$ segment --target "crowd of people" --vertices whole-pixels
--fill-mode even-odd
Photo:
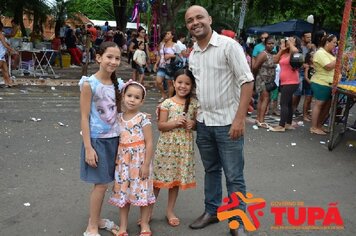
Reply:
[[[323,30],[314,34],[315,39],[312,43],[312,32],[303,32],[302,37],[294,36],[283,38],[277,43],[274,38],[268,37],[268,33],[261,34],[260,39],[263,43],[256,46],[253,51],[252,68],[255,74],[256,94],[258,96],[256,124],[260,127],[265,128],[275,132],[284,132],[287,130],[294,130],[297,125],[293,125],[293,116],[303,115],[303,122],[311,122],[310,133],[321,135],[325,135],[329,130],[323,126],[328,116],[331,102],[331,88],[336,60],[335,54],[337,43],[336,35],[328,34]],[[267,108],[270,100],[277,100],[272,98],[274,93],[278,95],[278,90],[280,93],[280,121],[278,126],[272,127],[268,124],[264,122],[264,117],[267,112]],[[303,105],[302,114],[297,109],[302,96],[305,96]],[[273,52],[273,47],[278,48],[278,51]],[[297,61],[296,57],[300,56],[302,60]],[[314,102],[313,107],[311,104],[314,97]],[[271,89],[270,83],[274,85]],[[275,107],[272,102],[271,107]],[[274,109],[273,113],[276,114]]]

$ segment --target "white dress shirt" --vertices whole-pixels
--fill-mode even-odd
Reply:
[[[214,30],[206,49],[201,49],[196,42],[189,58],[189,68],[196,79],[197,91],[197,97],[199,102],[197,118],[198,122],[203,122],[208,126],[225,126],[231,124],[236,114],[240,100],[241,86],[245,83],[250,82],[254,80],[241,45],[234,40],[225,36],[219,35]]]

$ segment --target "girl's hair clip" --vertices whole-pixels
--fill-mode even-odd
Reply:
[[[144,93],[143,94],[143,98],[145,98],[146,94],[146,90],[144,86],[142,84],[135,81],[131,79],[127,82],[125,83],[124,84],[122,90],[123,94],[124,93],[128,85],[129,86],[131,84],[137,85],[141,87],[142,88]]]

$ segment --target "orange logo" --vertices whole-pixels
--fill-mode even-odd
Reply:
[[[265,199],[261,198],[253,198],[253,194],[249,193],[246,194],[246,198],[241,192],[233,192],[230,197],[226,197],[222,200],[226,205],[219,207],[217,211],[217,218],[221,221],[228,219],[235,216],[239,217],[242,221],[244,226],[247,231],[254,231],[258,229],[260,225],[260,223],[256,215],[256,214],[262,217],[264,214],[262,210],[266,205]],[[247,211],[249,214],[252,220],[247,216],[246,212],[240,209],[235,209],[240,203],[239,198],[245,203],[247,207]],[[235,229],[239,228],[240,224],[236,219],[229,222],[229,226],[231,229]],[[230,200],[231,197],[231,202]]]

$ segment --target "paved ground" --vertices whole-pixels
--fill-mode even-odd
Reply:
[[[79,181],[79,151],[81,142],[79,120],[79,96],[78,87],[55,86],[53,91],[50,86],[21,86],[14,88],[0,88],[0,95],[0,236],[32,235],[37,236],[47,235],[54,236],[80,236],[85,228],[88,214],[88,196],[91,186]],[[328,138],[309,134],[307,125],[291,132],[281,133],[272,133],[262,129],[254,130],[252,124],[248,124],[245,139],[245,172],[248,191],[266,200],[267,204],[264,210],[264,216],[260,218],[261,226],[252,236],[306,235],[319,236],[329,235],[346,236],[356,235],[355,225],[356,197],[356,132],[348,132],[334,151],[330,152],[324,143]],[[198,151],[196,155],[197,163],[196,169],[198,187],[194,190],[182,191],[179,196],[176,211],[182,223],[179,227],[173,228],[167,225],[164,215],[167,195],[164,190],[158,200],[151,226],[155,235],[170,236],[178,236],[228,235],[228,224],[224,222],[196,231],[190,230],[188,226],[203,211],[203,171]],[[302,201],[307,206],[319,206],[327,211],[329,202],[336,202],[345,226],[345,230],[318,230],[314,231],[298,230],[270,230],[275,221],[270,211],[271,203],[277,201]],[[143,110],[153,114],[159,96],[157,91],[150,89]],[[140,229],[135,225],[139,210],[133,207],[130,217],[130,235],[136,235]],[[118,210],[105,203],[102,214],[118,222]],[[156,141],[159,135],[153,121]],[[356,117],[355,108],[351,117],[352,122]],[[101,236],[112,235],[102,231]],[[42,119],[35,123],[31,118]],[[285,216],[284,225],[289,225]]]

